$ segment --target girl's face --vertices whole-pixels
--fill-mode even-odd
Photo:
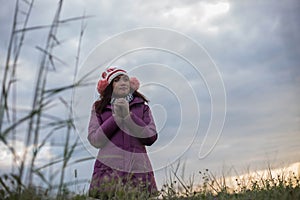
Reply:
[[[124,97],[128,95],[130,91],[130,81],[128,76],[124,75],[120,75],[113,79],[113,96],[118,97],[116,98]]]

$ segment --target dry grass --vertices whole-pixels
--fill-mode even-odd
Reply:
[[[78,138],[75,132],[72,115],[72,101],[70,93],[71,89],[81,86],[81,82],[60,86],[53,88],[48,84],[49,76],[49,72],[57,70],[67,63],[54,53],[57,47],[63,47],[58,34],[58,29],[63,27],[64,24],[71,23],[81,19],[81,27],[78,38],[79,43],[74,62],[67,65],[75,66],[74,73],[74,78],[76,75],[79,61],[81,40],[85,27],[84,21],[86,17],[85,15],[78,17],[66,19],[60,19],[64,0],[59,0],[53,18],[52,23],[48,25],[28,26],[32,13],[33,9],[39,9],[34,6],[34,0],[16,0],[10,37],[7,49],[7,56],[1,72],[3,72],[0,101],[1,105],[0,110],[0,141],[11,154],[13,158],[12,171],[8,173],[1,174],[0,178],[1,194],[1,199],[25,199],[31,196],[41,197],[42,200],[49,194],[53,195],[53,191],[57,191],[56,197],[59,198],[64,195],[65,187],[65,170],[78,144]],[[33,55],[37,49],[40,53],[40,60],[38,64],[34,66],[37,71],[35,79],[32,77],[33,92],[27,96],[32,102],[31,109],[21,110],[19,108],[20,97],[17,90],[17,85],[22,83],[17,76],[17,72],[21,66],[19,61],[23,55],[24,44],[27,37],[31,37],[32,31],[36,32],[40,31],[45,36],[46,40],[44,44],[39,44],[31,48]],[[46,144],[51,143],[54,134],[63,132],[65,140],[63,143],[63,151],[61,156],[51,161],[43,166],[39,166],[36,161]],[[56,116],[50,111],[57,106],[61,107],[63,113],[67,113],[66,117]],[[46,178],[45,171],[54,165],[60,165],[59,172],[54,172]],[[16,143],[17,138],[22,138],[25,146],[21,155],[17,153],[19,147]],[[59,175],[60,176],[58,186],[52,185],[52,178]],[[45,191],[38,187],[34,182],[43,183],[47,188]],[[60,102],[58,106],[52,102]],[[26,55],[30,54],[27,49]]]

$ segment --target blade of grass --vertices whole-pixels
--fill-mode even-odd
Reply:
[[[78,163],[85,162],[86,161],[93,160],[96,158],[94,157],[84,157],[86,158],[82,158],[74,161],[69,164],[72,165]]]
[[[16,34],[24,32],[33,31],[44,29],[49,28],[52,26],[50,25],[42,25],[38,26],[35,26],[23,28],[14,30],[15,35]]]
[[[1,137],[4,138],[6,138],[9,133],[18,126],[25,122],[29,119],[33,118],[36,115],[40,113],[43,108],[44,110],[44,106],[45,106],[47,105],[43,105],[43,107],[37,110],[33,110],[27,115],[20,119],[16,122],[7,128],[1,133]],[[49,102],[45,104],[51,103]]]

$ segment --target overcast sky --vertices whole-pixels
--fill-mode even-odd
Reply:
[[[300,1],[292,0],[279,2],[274,0],[256,1],[197,1],[193,0],[183,1],[141,1],[65,0],[62,13],[62,19],[79,16],[84,13],[92,17],[85,21],[86,27],[82,44],[79,76],[95,69],[91,79],[94,84],[102,71],[109,62],[117,65],[121,65],[133,75],[139,78],[142,84],[141,90],[149,99],[155,120],[160,131],[158,142],[148,149],[159,186],[165,179],[165,167],[179,159],[185,164],[186,176],[207,168],[216,171],[233,166],[238,170],[242,171],[249,167],[255,169],[267,167],[267,163],[279,166],[300,161],[300,109],[299,105],[300,91],[299,87],[300,83],[300,24],[299,19]],[[20,84],[18,89],[20,98],[17,106],[24,108],[31,106],[30,96],[34,82],[38,58],[35,46],[45,44],[45,31],[32,31],[25,40],[25,45],[18,71]],[[74,77],[74,63],[81,22],[74,22],[62,26],[57,33],[64,44],[55,50],[56,54],[68,64],[49,74],[48,88],[71,83]],[[14,1],[1,1],[0,16],[0,58],[2,70],[12,24]],[[57,4],[54,0],[36,1],[29,23],[32,26],[50,24]],[[90,107],[96,96],[95,85],[75,92],[82,99],[75,99],[77,112],[81,116],[89,116]],[[76,154],[77,158],[96,154],[96,150],[86,143],[84,127],[87,123],[87,119],[77,123],[84,148]],[[94,160],[70,167],[77,170],[80,177],[90,178]],[[5,162],[4,155],[0,157],[1,171],[10,168]],[[58,153],[49,147],[44,155]],[[61,140],[61,136],[56,136],[56,140]],[[73,174],[71,169],[68,175]]]

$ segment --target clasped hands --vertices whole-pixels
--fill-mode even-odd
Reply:
[[[118,98],[114,101],[113,106],[113,112],[115,116],[122,118],[124,118],[128,116],[130,112],[129,109],[129,104],[125,98]]]

